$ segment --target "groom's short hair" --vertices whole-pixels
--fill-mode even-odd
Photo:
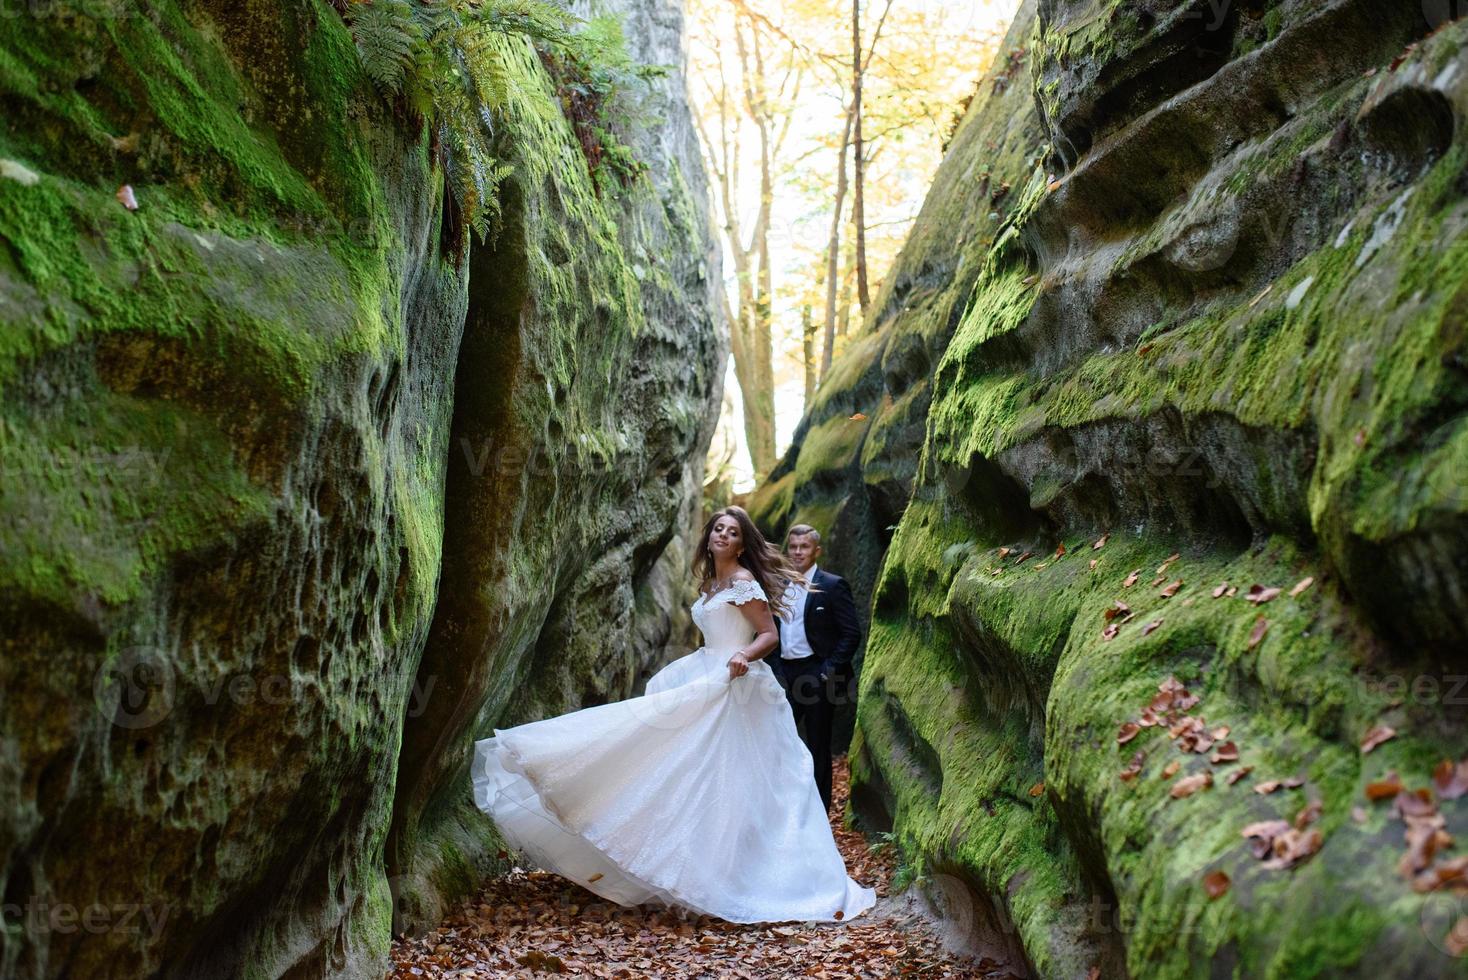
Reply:
[[[806,524],[798,524],[793,526],[787,531],[786,540],[788,542],[790,538],[799,536],[803,537],[808,536],[818,545],[821,537],[819,531],[810,525]]]

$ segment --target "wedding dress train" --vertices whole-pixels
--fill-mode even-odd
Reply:
[[[534,863],[623,906],[656,901],[739,923],[851,919],[873,906],[876,892],[848,878],[814,780],[812,758],[798,735],[788,703],[769,665],[759,659],[744,676],[730,680],[726,661],[755,634],[736,605],[766,596],[756,582],[742,581],[710,598],[701,596],[691,609],[706,645],[666,665],[648,681],[645,695],[508,728],[476,743],[471,775],[476,804],[491,817],[506,840]]]

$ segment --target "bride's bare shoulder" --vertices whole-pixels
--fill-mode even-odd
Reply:
[[[741,567],[731,576],[730,581],[755,581],[755,576],[748,569]]]

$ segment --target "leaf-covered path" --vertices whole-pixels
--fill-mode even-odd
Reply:
[[[444,926],[423,938],[398,941],[394,946],[392,979],[542,977],[548,974],[633,980],[644,978],[760,978],[806,977],[835,979],[908,977],[941,980],[1009,977],[1008,972],[989,961],[971,959],[946,951],[932,926],[911,900],[888,895],[893,872],[891,847],[873,852],[860,834],[839,826],[847,791],[847,769],[843,758],[837,760],[832,827],[851,876],[877,888],[878,905],[851,923],[770,923],[745,925],[648,906],[624,909],[550,873],[519,870],[489,883],[482,893],[446,918]]]

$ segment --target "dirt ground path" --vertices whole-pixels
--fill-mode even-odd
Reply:
[[[847,791],[845,758],[837,760],[832,827],[853,879],[877,889],[878,905],[851,923],[795,923],[742,925],[650,906],[624,909],[550,873],[520,870],[490,882],[481,893],[451,914],[439,930],[420,938],[394,943],[392,980],[574,976],[635,980],[810,978],[907,978],[1000,980],[1010,975],[997,964],[946,949],[926,905],[910,890],[898,896],[888,894],[894,870],[890,846],[873,851],[862,835],[839,826]]]

